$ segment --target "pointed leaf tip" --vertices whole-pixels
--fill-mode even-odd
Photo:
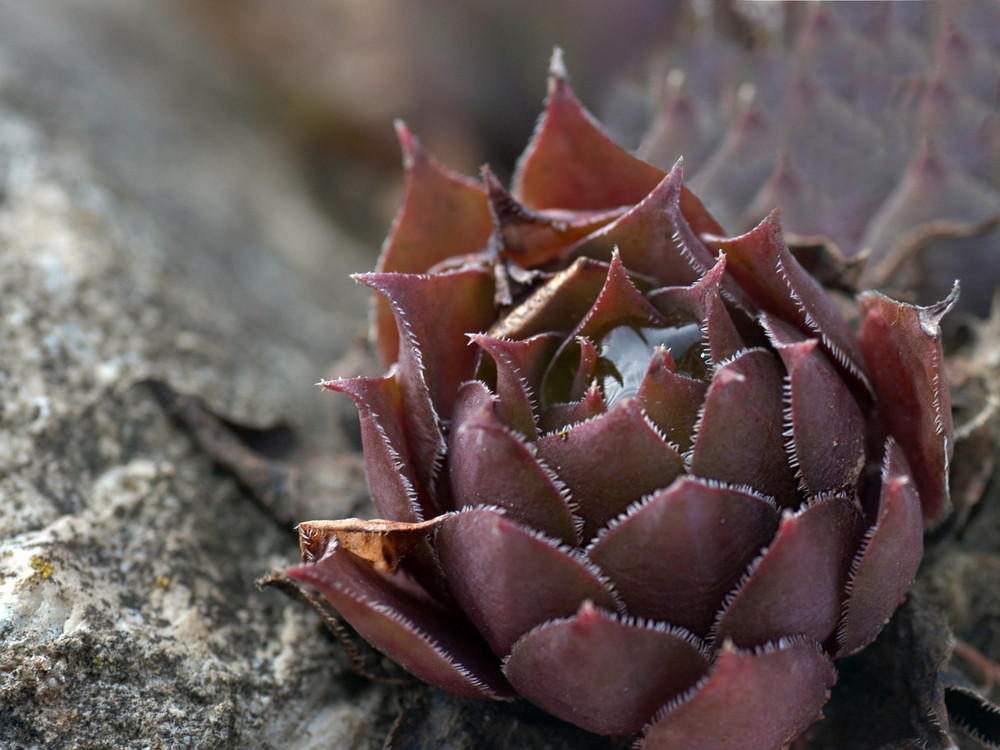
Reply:
[[[876,292],[866,292],[859,298],[862,320],[859,340],[873,376],[883,426],[898,442],[905,454],[919,491],[925,525],[935,522],[950,505],[948,475],[953,449],[953,432],[950,395],[944,373],[944,357],[939,321],[956,299],[957,289],[937,306],[921,307],[895,301]]]
[[[568,76],[564,61],[564,54],[562,48],[558,46],[554,46],[550,60],[549,73],[551,78],[556,79],[566,79]]]
[[[572,210],[593,210],[608,209],[637,203],[658,184],[664,174],[661,170],[636,158],[611,140],[594,118],[580,104],[565,77],[561,62],[561,53],[553,54],[553,67],[545,110],[528,147],[520,159],[515,172],[514,193],[524,205],[533,210],[556,208]]]

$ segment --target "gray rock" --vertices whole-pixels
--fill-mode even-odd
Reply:
[[[297,559],[295,534],[277,524],[166,415],[144,380],[155,375],[240,421],[263,424],[285,417],[320,453],[341,449],[328,398],[312,386],[363,324],[366,297],[346,276],[371,265],[371,254],[339,233],[313,207],[280,140],[255,121],[242,92],[167,8],[110,0],[53,2],[0,4],[0,746],[15,748],[379,748],[392,714],[388,694],[377,685],[351,679],[340,647],[320,629],[315,614],[253,584],[255,578]]]

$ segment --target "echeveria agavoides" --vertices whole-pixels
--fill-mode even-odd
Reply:
[[[359,633],[414,674],[457,695],[487,699],[523,696],[555,715],[594,732],[634,739],[645,750],[688,747],[769,750],[784,747],[818,716],[836,676],[833,661],[870,643],[903,598],[921,559],[923,529],[948,508],[947,468],[951,450],[951,425],[938,323],[950,303],[922,309],[870,293],[857,300],[856,330],[821,285],[803,269],[785,243],[777,211],[747,234],[730,238],[683,184],[681,163],[665,174],[613,144],[575,99],[556,60],[545,111],[508,190],[486,169],[480,182],[455,175],[431,160],[404,126],[399,127],[407,171],[403,204],[375,272],[358,278],[377,292],[372,338],[387,374],[323,383],[358,403],[371,497],[383,520],[302,523],[303,563],[288,574],[315,587]]]

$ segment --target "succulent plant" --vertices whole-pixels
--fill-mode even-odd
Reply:
[[[416,676],[461,696],[491,700],[523,696],[554,715],[596,733],[631,739],[641,748],[781,748],[816,719],[836,678],[834,660],[866,646],[901,602],[921,560],[924,528],[947,511],[951,421],[938,324],[955,295],[932,307],[913,307],[870,291],[854,298],[825,290],[788,250],[776,211],[746,234],[730,238],[682,182],[681,162],[665,173],[613,144],[575,98],[556,58],[544,114],[507,190],[487,168],[477,183],[434,163],[404,126],[398,127],[407,171],[403,204],[375,272],[357,278],[377,292],[372,338],[387,374],[323,382],[325,388],[352,396],[359,410],[369,487],[381,520],[316,520],[299,525],[303,561],[287,574],[314,587],[361,635]]]
[[[781,206],[787,242],[834,244],[845,256],[866,255],[859,272],[862,286],[889,287],[912,298],[934,301],[944,295],[955,278],[962,278],[962,307],[986,315],[999,279],[992,258],[1000,236],[1000,118],[997,111],[1000,70],[1000,4],[987,0],[946,0],[934,3],[843,2],[789,3],[698,2],[685,2],[685,17],[648,79],[648,93],[631,84],[629,101],[641,100],[644,116],[633,130],[640,156],[664,168],[683,155],[688,183],[730,233],[747,231],[776,206]]]

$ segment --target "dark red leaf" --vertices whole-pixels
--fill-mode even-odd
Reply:
[[[501,507],[514,519],[567,544],[576,544],[578,540],[576,522],[567,505],[568,491],[551,470],[537,459],[531,446],[503,425],[494,412],[493,403],[470,410],[457,410],[450,446],[449,467],[453,502],[456,509],[487,505]],[[478,387],[486,390],[480,382],[470,382],[463,390]]]
[[[686,476],[677,479],[671,486],[648,497],[600,534],[587,551],[588,556],[605,571],[631,614],[680,626],[704,637],[719,611],[723,597],[737,583],[749,564],[772,538],[778,526],[778,514],[772,501],[742,490]]]
[[[643,412],[637,399],[624,399],[603,415],[588,421],[542,437],[537,443],[538,454],[559,476],[568,487],[577,504],[574,511],[584,519],[583,540],[590,539],[604,525],[641,497],[669,485],[683,469],[681,457],[662,437]]]
[[[708,661],[700,641],[682,630],[615,617],[586,601],[575,616],[546,623],[532,631],[516,643],[504,667],[506,676],[519,693],[551,713],[591,731],[603,734],[629,735],[640,730],[659,706],[693,684],[708,669]]]
[[[859,513],[852,499],[836,496],[825,496],[796,514],[786,511],[774,540],[763,555],[751,567],[748,574],[728,602],[713,632],[717,644],[728,638],[741,647],[758,646],[779,636],[803,635],[822,643],[834,632],[840,619],[850,562],[857,544]]]
[[[553,208],[577,210],[600,210],[638,203],[662,180],[663,172],[631,155],[608,137],[603,129],[581,105],[568,84],[559,51],[553,57],[545,111],[526,150],[519,161],[514,179],[514,193],[523,204],[534,210]]]
[[[412,522],[435,516],[440,510],[422,489],[411,464],[401,421],[402,398],[395,373],[380,378],[365,378],[343,379],[322,382],[324,388],[351,396],[358,408],[367,479],[372,501],[382,517],[399,521]]]
[[[596,567],[570,549],[508,518],[497,509],[481,508],[458,512],[444,521],[435,538],[435,545],[453,595],[465,613],[476,626],[497,655],[507,655],[514,642],[526,632],[548,620],[573,614],[584,600],[593,600],[603,607],[616,611],[620,605]]]
[[[740,651],[729,645],[724,646],[714,669],[705,682],[680,700],[667,705],[662,713],[645,730],[643,740],[636,746],[642,750],[677,750],[691,748],[702,750],[773,750],[786,747],[817,718],[837,677],[831,661],[815,642],[798,638],[783,640],[754,651]]]
[[[374,570],[372,566],[342,548],[334,547],[318,563],[291,568],[286,574],[314,586],[336,609],[362,637],[420,678],[464,697],[493,699],[513,695],[499,669],[499,663],[462,615],[423,595],[411,585],[404,589]]]
[[[796,481],[784,452],[782,398],[783,376],[776,357],[764,349],[751,349],[722,364],[714,374],[697,427],[690,472],[698,476],[750,487],[757,491],[774,497],[780,505],[797,505]]]
[[[882,486],[876,520],[866,533],[852,564],[847,585],[848,595],[841,624],[837,636],[839,656],[852,653],[872,641],[903,599],[918,569],[923,551],[923,521],[917,489],[911,480],[909,468],[899,444],[890,438],[886,445],[882,476]]]
[[[925,524],[933,523],[949,505],[948,472],[953,449],[950,395],[944,379],[940,321],[957,298],[957,287],[948,298],[933,307],[919,307],[894,301],[875,292],[863,294],[860,301],[863,318],[860,335],[861,345],[872,372],[885,428],[898,442],[906,456],[919,491]]]
[[[446,169],[429,157],[406,126],[400,122],[397,131],[402,146],[405,175],[402,203],[388,237],[383,246],[377,268],[379,272],[402,273],[424,273],[438,263],[452,256],[484,250],[493,228],[485,190],[481,185]],[[375,345],[384,367],[388,366],[398,358],[398,335],[390,306],[385,300],[377,297],[374,308],[373,327]]]
[[[869,393],[871,388],[866,365],[853,333],[831,299],[815,279],[806,272],[790,252],[783,237],[777,209],[749,233],[731,239],[713,238],[710,243],[727,255],[727,269],[761,308],[793,324],[800,330],[818,339],[825,350],[845,373]]]
[[[808,339],[797,330],[765,313],[761,320],[787,371],[784,399],[786,407],[785,426],[788,452],[803,490],[810,496],[855,487],[866,460],[866,422],[859,406],[838,372],[820,348],[818,340]]]

